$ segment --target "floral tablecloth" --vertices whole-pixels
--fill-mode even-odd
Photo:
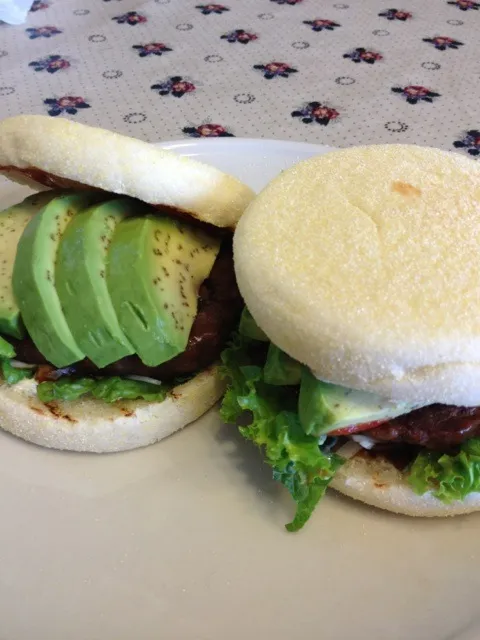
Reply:
[[[384,0],[348,0],[342,3],[319,0],[225,0],[225,4],[203,4],[196,0],[35,0],[25,24],[16,27],[0,23],[0,118],[20,113],[42,113],[110,128],[152,141],[194,137],[228,136],[298,140],[342,146],[384,142],[407,142],[458,150],[473,157],[480,155],[480,2],[473,0],[403,0],[399,6]]]

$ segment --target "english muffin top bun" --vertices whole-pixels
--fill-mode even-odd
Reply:
[[[37,189],[52,188],[92,188],[136,198],[154,206],[171,207],[202,221],[223,228],[234,228],[240,216],[254,195],[250,188],[235,178],[209,165],[142,141],[113,132],[67,120],[44,116],[22,115],[3,120],[0,126],[0,172],[9,178]]]

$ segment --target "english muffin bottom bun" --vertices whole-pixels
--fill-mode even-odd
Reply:
[[[328,485],[374,506],[412,515],[450,515],[480,508],[480,223],[480,165],[467,157],[434,149],[405,145],[380,145],[334,151],[297,164],[274,179],[247,208],[234,235],[234,262],[238,285],[248,311],[243,315],[236,344],[224,353],[232,381],[223,408],[225,419],[235,419],[241,408],[253,407],[253,421],[243,434],[264,447],[276,477],[286,485],[297,503],[297,513],[289,528],[296,529],[303,525]]]
[[[218,366],[220,354],[238,320],[243,304],[235,282],[232,253],[232,230],[254,194],[245,184],[213,167],[128,137],[66,120],[40,116],[19,116],[0,122],[0,174],[39,191],[0,213],[0,426],[23,439],[48,447],[79,451],[112,452],[153,444],[195,420],[216,403],[225,388]]]

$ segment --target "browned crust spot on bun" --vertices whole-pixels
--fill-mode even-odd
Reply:
[[[31,403],[30,404],[30,409],[36,413],[40,415],[45,415],[45,412],[43,411],[38,407]]]
[[[422,193],[420,189],[408,183],[400,181],[397,181],[392,183],[392,191],[399,193],[401,195],[408,197],[414,196],[419,197]]]
[[[55,417],[60,419],[64,419],[72,423],[76,423],[77,420],[68,414],[61,411],[60,407],[54,401],[49,403],[45,403],[45,405],[51,414]]]
[[[135,415],[135,411],[128,409],[125,407],[119,407],[121,413],[126,417],[131,417]]]

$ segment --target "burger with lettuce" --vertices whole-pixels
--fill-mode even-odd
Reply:
[[[373,506],[412,516],[448,516],[480,510],[480,165],[469,158],[438,150],[407,145],[381,145],[335,151],[298,164],[275,178],[246,209],[234,236],[234,262],[239,289],[246,304],[237,335],[223,354],[224,372],[230,384],[221,408],[225,422],[243,421],[241,432],[261,448],[277,479],[288,489],[296,504],[296,514],[287,528],[292,531],[302,528],[329,487]]]
[[[214,168],[132,138],[65,120],[39,116],[19,116],[0,122],[0,173],[12,180],[32,187],[38,192],[0,213],[0,426],[18,436],[44,446],[81,451],[112,452],[147,445],[161,439],[195,420],[218,400],[224,387],[217,365],[221,351],[238,320],[242,306],[234,278],[231,241],[236,222],[254,195],[246,185]]]

